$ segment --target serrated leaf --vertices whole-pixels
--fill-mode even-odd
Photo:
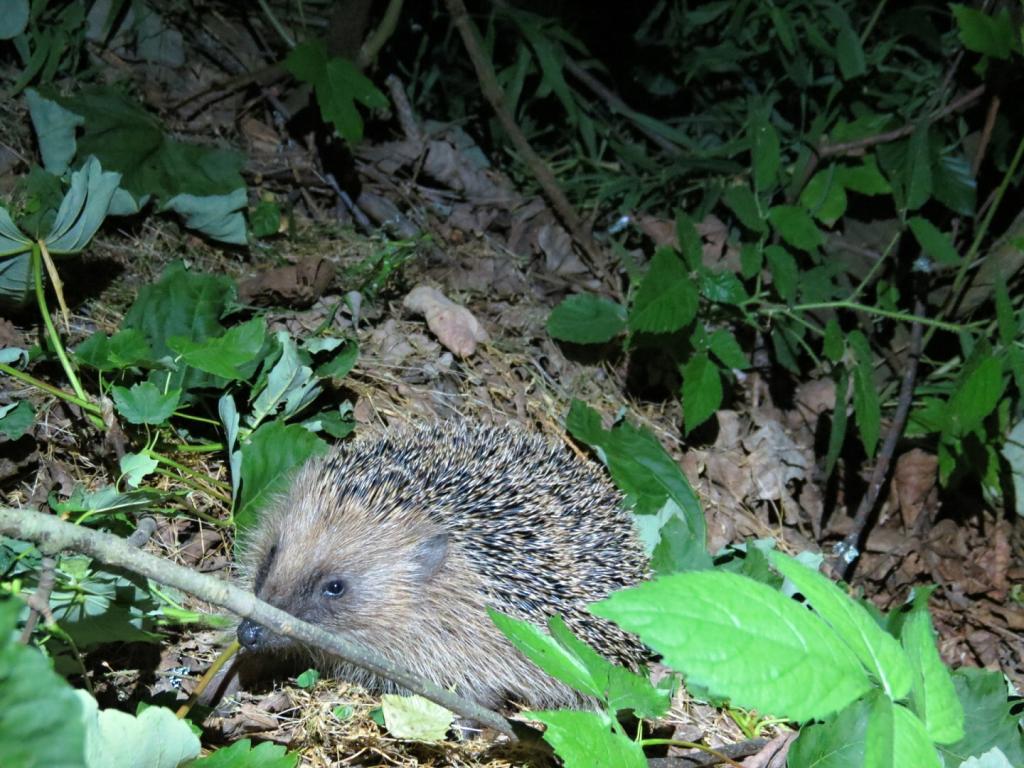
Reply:
[[[800,204],[829,228],[844,215],[847,205],[847,197],[837,169],[834,165],[833,167],[818,172],[813,176],[805,187],[800,197]]]
[[[869,697],[856,700],[833,716],[825,719],[822,723],[811,724],[801,729],[799,735],[790,747],[788,759],[791,766],[813,766],[817,768],[861,768],[866,766],[865,757],[868,719],[871,705]]]
[[[723,393],[720,374],[718,368],[705,352],[694,354],[683,368],[682,399],[685,428],[687,434],[710,418],[721,405]]]
[[[77,151],[75,136],[76,130],[85,123],[84,118],[66,109],[57,103],[43,97],[34,89],[27,89],[25,93],[28,107],[45,169],[56,176],[62,176],[68,169]]]
[[[77,694],[82,705],[86,736],[86,765],[91,768],[176,768],[182,763],[198,756],[200,751],[200,742],[184,720],[177,718],[172,711],[163,707],[148,707],[136,717],[114,709],[99,710],[97,702],[87,692],[78,690]]]
[[[756,198],[748,186],[742,184],[728,187],[724,191],[722,200],[734,213],[742,225],[758,234],[763,234],[768,229],[761,215]]]
[[[82,706],[74,690],[54,672],[51,662],[34,647],[17,643],[15,631],[18,615],[24,604],[19,600],[8,597],[0,602],[0,713],[0,751],[5,765],[26,768],[84,768],[85,733],[82,723]]]
[[[966,49],[1002,60],[1008,59],[1015,46],[1015,27],[1006,8],[1002,8],[999,13],[994,16],[962,4],[952,4],[951,6],[958,25],[960,38]],[[1016,46],[1019,50],[1019,42]]]
[[[982,423],[995,409],[1005,388],[1005,380],[1003,374],[1002,360],[996,356],[986,355],[975,358],[976,364],[967,364],[954,392],[948,402],[946,412],[946,423],[942,432],[955,437],[961,437],[981,427]]]
[[[824,244],[824,236],[814,223],[809,213],[803,207],[788,205],[779,205],[770,209],[768,213],[768,219],[777,233],[789,244],[799,249],[810,252]]]
[[[921,721],[911,711],[896,703],[893,707],[893,750],[891,766],[915,766],[915,768],[943,768],[942,762]]]
[[[869,458],[873,456],[880,435],[881,407],[878,391],[873,379],[873,357],[866,337],[859,331],[853,331],[848,336],[848,342],[854,353],[855,363],[853,370],[853,401],[855,418],[865,450]]]
[[[241,491],[238,508],[233,518],[237,528],[243,529],[254,525],[259,512],[273,495],[285,489],[292,473],[310,458],[327,452],[328,446],[323,440],[298,425],[286,425],[276,420],[262,425],[251,434],[247,443],[242,446],[241,479]]]
[[[721,571],[698,571],[666,576],[616,593],[590,607],[593,613],[616,622],[663,656],[664,662],[684,674],[688,683],[698,685],[717,697],[729,699],[734,706],[746,707],[800,721],[823,717],[844,707],[871,689],[871,682],[851,650],[820,619],[794,601],[751,579]]]
[[[695,224],[691,218],[682,211],[678,211],[676,219],[676,230],[680,252],[687,266],[693,271],[702,265],[702,248],[701,239]]]
[[[823,344],[823,351],[826,357],[833,362],[837,362],[842,358],[845,348],[843,333],[836,318],[832,317],[826,322]]]
[[[907,223],[918,243],[924,252],[940,264],[949,265],[956,265],[960,263],[961,259],[947,235],[941,232],[927,219],[920,217],[912,217]]]
[[[642,279],[636,292],[628,320],[630,331],[637,332],[666,333],[676,331],[691,322],[696,315],[699,299],[697,289],[687,273],[683,263],[672,249],[663,247],[656,251],[647,272]]]
[[[947,765],[957,765],[972,756],[980,755],[997,747],[1014,766],[1024,765],[1024,735],[1020,730],[1017,717],[1012,714],[1014,703],[1008,700],[1007,689],[1003,674],[999,672],[968,667],[964,667],[952,673],[953,685],[964,712],[964,739],[954,744],[939,747],[939,752],[946,757]]]
[[[180,358],[181,362],[205,372],[231,380],[243,379],[247,375],[238,368],[253,361],[262,349],[266,332],[266,323],[263,317],[255,317],[244,323],[230,328],[222,335],[197,341],[183,336],[169,338],[166,343]]]
[[[295,768],[300,757],[298,753],[288,754],[284,746],[270,742],[264,742],[252,747],[250,739],[237,740],[229,746],[221,748],[188,764],[187,768]]]
[[[869,672],[880,684],[886,695],[895,700],[902,699],[911,688],[911,667],[906,655],[895,638],[883,630],[866,610],[848,596],[834,583],[819,573],[804,566],[774,550],[768,556],[773,566],[796,586],[813,608],[846,643]]]
[[[750,279],[758,275],[762,269],[763,259],[763,251],[760,244],[750,243],[744,243],[740,250],[741,274],[745,279]]]
[[[751,366],[748,358],[741,348],[732,331],[725,329],[718,329],[711,334],[708,341],[709,349],[725,366],[735,369],[744,370]]]
[[[527,719],[540,721],[547,726],[543,736],[561,759],[565,768],[646,768],[647,761],[639,744],[612,730],[610,722],[606,715],[594,712],[560,710],[556,711],[535,711],[522,713]]]
[[[964,737],[964,711],[958,699],[948,670],[940,659],[929,614],[925,608],[914,609],[904,622],[901,634],[902,645],[913,668],[912,702],[914,711],[923,723],[930,741],[941,744],[955,743]]]
[[[321,390],[310,367],[304,364],[294,343],[287,331],[279,331],[276,336],[276,342],[281,351],[280,356],[267,376],[265,385],[253,394],[251,413],[247,416],[246,420],[250,428],[254,428],[266,418],[281,408],[283,418],[289,418],[314,400]]]
[[[562,341],[585,344],[607,342],[626,329],[626,311],[623,306],[607,298],[593,294],[584,293],[569,296],[553,309],[547,321],[547,328],[552,337]]]
[[[876,157],[872,154],[865,157],[860,165],[855,166],[841,165],[837,166],[837,174],[839,182],[846,188],[858,193],[870,196],[882,194],[887,194],[891,192],[891,186],[879,170]]]
[[[770,271],[772,275],[772,284],[779,296],[788,303],[795,301],[798,275],[798,267],[795,259],[791,253],[781,246],[775,245],[770,245],[764,248],[764,254]]]
[[[836,57],[844,80],[851,80],[864,74],[867,68],[864,51],[858,34],[847,18],[846,23],[840,26],[836,42]]]
[[[146,476],[156,470],[159,463],[148,455],[143,453],[126,453],[119,459],[119,466],[125,483],[131,488],[137,487]]]
[[[905,191],[905,206],[907,210],[915,210],[921,207],[931,197],[933,190],[933,182],[931,170],[929,128],[927,123],[922,123],[915,130],[908,141],[906,155],[902,172],[902,181]]]
[[[134,384],[130,389],[116,385],[111,388],[112,394],[117,410],[131,424],[151,424],[156,425],[165,423],[177,408],[181,394],[181,389],[174,389],[164,393],[151,382],[148,381]]]
[[[734,273],[727,270],[717,273],[712,273],[702,268],[700,276],[700,291],[710,301],[733,305],[738,305],[747,300],[749,297],[742,283]]]
[[[427,742],[444,740],[446,733],[451,726],[455,718],[454,714],[442,706],[420,696],[400,696],[386,693],[382,698],[382,709],[386,726],[390,734],[395,738]]]

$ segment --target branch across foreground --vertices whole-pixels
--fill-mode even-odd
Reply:
[[[46,556],[66,549],[82,553],[107,564],[119,566],[163,584],[174,587],[244,618],[251,619],[276,633],[336,655],[361,668],[388,679],[462,716],[491,727],[515,740],[510,723],[498,714],[420,678],[410,671],[397,667],[375,652],[320,629],[260,600],[254,595],[217,578],[194,571],[137,549],[120,537],[85,528],[44,513],[0,507],[0,534],[35,543]]]

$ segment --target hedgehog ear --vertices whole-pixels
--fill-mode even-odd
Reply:
[[[414,559],[417,565],[419,578],[423,581],[430,579],[440,569],[444,562],[448,551],[449,539],[447,532],[439,532],[425,539],[418,544],[414,555]]]

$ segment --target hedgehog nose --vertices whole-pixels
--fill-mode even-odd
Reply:
[[[248,619],[244,619],[237,629],[237,637],[240,644],[249,650],[257,650],[263,645],[264,637],[264,628]]]

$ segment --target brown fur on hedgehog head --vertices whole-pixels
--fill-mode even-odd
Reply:
[[[617,493],[598,470],[560,446],[516,428],[446,423],[397,430],[380,437],[363,438],[303,467],[288,492],[262,519],[246,540],[245,557],[256,596],[297,617],[372,648],[396,664],[491,707],[508,697],[536,707],[579,704],[579,696],[535,667],[509,644],[487,615],[487,606],[542,626],[555,612],[603,654],[635,664],[646,652],[634,639],[586,612],[585,605],[646,576],[646,561]],[[320,657],[325,672],[384,692],[397,690],[391,683],[331,657]],[[248,649],[302,651],[248,620],[239,627],[239,639]]]

